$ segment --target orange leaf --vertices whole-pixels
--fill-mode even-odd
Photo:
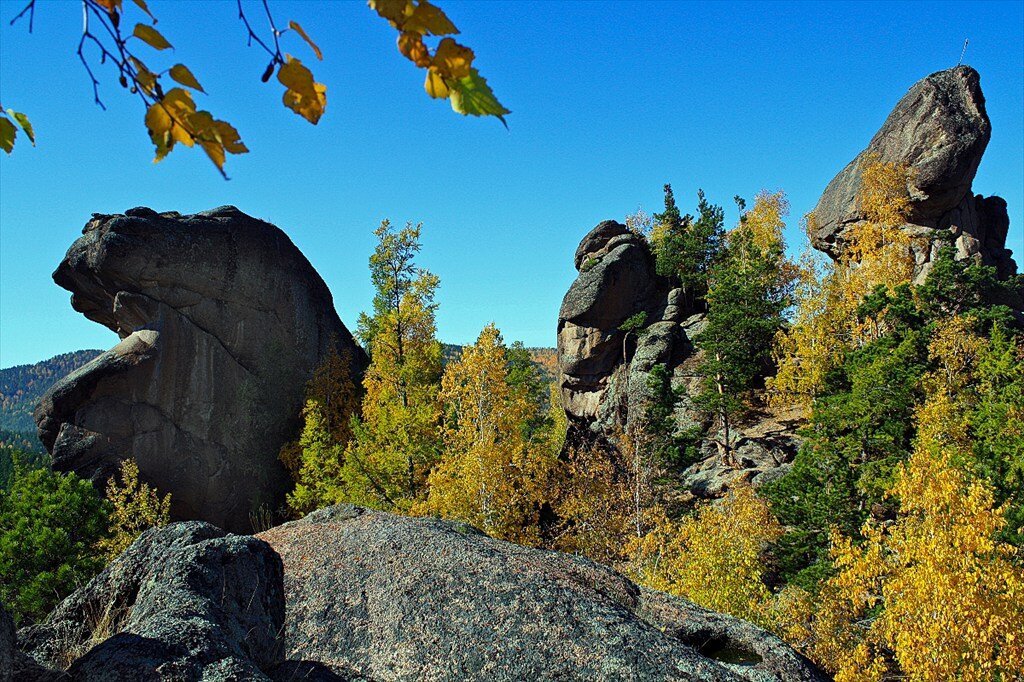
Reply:
[[[431,65],[431,59],[428,48],[424,43],[421,35],[417,33],[401,32],[398,38],[398,47],[400,52],[419,67],[424,68]]]
[[[444,76],[454,79],[459,79],[469,76],[474,55],[473,51],[450,38],[444,38],[438,46],[433,59],[433,64]]]

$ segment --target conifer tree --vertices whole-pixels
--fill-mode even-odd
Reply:
[[[783,313],[789,304],[793,280],[793,268],[785,258],[782,234],[782,217],[788,208],[785,199],[781,193],[759,193],[753,209],[742,216],[740,224],[727,235],[727,244],[721,257],[711,271],[706,327],[697,338],[696,344],[704,353],[698,372],[702,379],[702,387],[694,402],[716,418],[722,434],[716,442],[723,461],[732,465],[732,428],[734,420],[745,408],[744,395],[758,384],[770,366],[771,341],[782,326]]]
[[[722,247],[724,213],[721,207],[708,202],[702,190],[698,190],[698,216],[682,215],[678,208],[670,185],[665,185],[665,212],[653,216],[654,227],[651,233],[651,238],[658,274],[678,278],[688,305],[692,307],[707,293],[710,270]]]

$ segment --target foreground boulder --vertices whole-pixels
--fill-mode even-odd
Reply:
[[[378,680],[566,680],[810,681],[826,679],[807,661],[774,636],[750,624],[638,586],[612,570],[574,556],[522,547],[490,538],[463,524],[424,518],[408,518],[351,506],[336,506],[260,534],[283,559],[288,616],[284,632],[288,658],[321,662],[338,674]]]
[[[267,544],[249,536],[232,535],[203,522],[183,522],[148,531],[96,578],[60,603],[44,624],[21,629],[18,646],[38,667],[23,672],[22,679],[51,679],[54,671],[67,669],[66,679],[123,681],[152,680],[263,680],[284,659],[277,639],[284,622],[281,560]]]
[[[236,532],[251,532],[250,514],[260,508],[278,509],[289,486],[288,476],[276,457],[282,444],[295,434],[305,383],[332,346],[352,358],[354,374],[360,374],[367,360],[335,312],[330,291],[311,265],[281,230],[228,206],[193,215],[158,214],[146,208],[131,209],[124,215],[95,215],[54,273],[56,283],[72,292],[72,307],[116,332],[123,341],[53,386],[35,412],[40,438],[52,455],[55,470],[72,471],[101,485],[127,456],[136,459],[143,478],[172,496],[171,518],[204,520]]]
[[[841,255],[845,247],[844,238],[850,226],[865,218],[857,202],[864,160],[875,155],[883,162],[898,162],[910,165],[912,176],[909,187],[912,203],[908,224],[902,229],[918,240],[914,247],[919,277],[924,275],[944,241],[931,234],[932,230],[942,231],[955,241],[958,258],[973,258],[996,267],[1001,279],[1016,273],[1016,266],[1005,244],[1009,223],[1006,202],[998,197],[983,197],[972,192],[972,183],[991,135],[991,126],[986,110],[978,72],[967,65],[932,74],[915,84],[898,103],[865,149],[828,184],[813,213],[815,231],[811,234],[813,246],[835,257]]]

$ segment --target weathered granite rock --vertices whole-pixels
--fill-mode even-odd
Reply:
[[[284,560],[287,613],[285,636],[289,657],[317,661],[345,674],[357,673],[378,680],[626,680],[805,681],[826,679],[815,667],[774,636],[750,624],[638,586],[612,570],[579,557],[518,546],[489,538],[466,525],[427,518],[408,518],[351,506],[336,506],[260,534]]]
[[[281,230],[228,206],[193,215],[159,214],[142,207],[122,215],[95,215],[53,275],[56,283],[72,292],[72,307],[119,334],[123,341],[51,388],[34,414],[42,441],[51,452],[56,470],[71,470],[101,485],[127,456],[137,460],[142,478],[172,495],[172,519],[201,519],[236,532],[251,532],[249,513],[261,506],[278,509],[290,482],[277,457],[280,446],[296,432],[305,382],[333,344],[350,352],[357,376],[365,366],[366,358],[334,311],[331,294],[315,270]]]
[[[146,532],[98,576],[59,604],[45,624],[23,628],[19,633],[19,648],[50,672],[67,668],[66,680],[123,682],[169,678],[183,682],[206,680],[270,680],[270,673],[284,660],[278,639],[285,620],[281,559],[267,544],[251,536],[234,536],[203,522],[182,522]]]
[[[915,84],[899,102],[866,148],[828,184],[814,211],[813,246],[837,258],[843,251],[845,234],[850,226],[864,219],[856,198],[860,188],[863,161],[870,155],[878,155],[881,161],[907,163],[914,173],[909,188],[912,200],[912,211],[905,232],[922,238],[914,246],[919,278],[926,273],[942,242],[929,235],[932,230],[946,232],[955,242],[959,258],[976,258],[986,264],[996,266],[1001,279],[1016,273],[1016,266],[1004,244],[1009,224],[1005,201],[998,197],[984,197],[972,193],[971,186],[991,134],[991,128],[977,72],[967,65],[932,74]]]
[[[574,431],[587,438],[606,438],[617,430],[625,430],[639,413],[648,393],[646,374],[656,363],[676,364],[692,349],[678,321],[684,313],[677,290],[673,290],[669,281],[656,274],[652,255],[646,243],[617,221],[603,221],[584,237],[576,252],[574,261],[579,274],[564,297],[559,313],[557,346],[562,402]],[[647,315],[643,334],[622,332],[619,328],[626,320],[637,314]]]

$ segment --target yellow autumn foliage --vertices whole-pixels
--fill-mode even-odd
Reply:
[[[98,548],[109,561],[120,555],[141,533],[149,528],[166,525],[170,519],[170,493],[160,497],[157,490],[139,479],[139,469],[137,463],[130,458],[122,462],[118,475],[108,481],[106,489],[106,498],[111,504],[111,512],[109,524],[110,533],[108,537],[99,541]]]
[[[438,399],[444,414],[442,433],[443,456],[429,476],[429,495],[424,503],[415,507],[413,513],[429,513],[467,522],[494,537],[531,546],[540,544],[539,516],[556,456],[544,442],[531,439],[526,426],[536,410],[523,386],[510,384],[505,344],[496,327],[492,323],[484,328],[475,344],[464,348],[459,359],[448,364],[443,375]]]
[[[929,348],[938,368],[925,378],[927,401],[917,410],[918,435],[913,455],[900,468],[891,495],[901,501],[897,520],[889,525],[871,520],[863,527],[864,544],[856,545],[847,538],[833,537],[832,557],[838,574],[824,582],[813,615],[802,620],[796,615],[810,604],[790,603],[787,616],[778,617],[775,627],[835,675],[837,682],[884,680],[896,674],[912,682],[935,682],[952,679],[969,682],[1020,679],[1024,672],[1024,561],[1019,549],[996,539],[1006,522],[1002,509],[995,507],[992,486],[958,465],[971,454],[959,396],[983,341],[970,332],[970,320],[954,318],[941,324]]]
[[[834,262],[821,263],[809,253],[803,259],[799,272],[797,292],[798,305],[792,325],[777,336],[774,354],[778,370],[768,381],[770,399],[775,405],[808,404],[820,392],[825,375],[840,363],[846,351],[874,340],[887,331],[877,320],[859,320],[857,314],[858,305],[877,287],[882,285],[889,291],[912,280],[914,267],[911,239],[901,228],[911,210],[908,184],[912,170],[905,164],[883,162],[874,154],[862,160],[862,173],[858,204],[866,219],[849,227],[843,237],[844,247],[842,256]],[[806,218],[808,234],[816,230],[814,215]]]
[[[638,544],[633,572],[638,581],[649,587],[683,597],[703,606],[757,623],[766,624],[772,595],[762,579],[765,565],[763,555],[766,546],[780,537],[784,531],[767,506],[749,485],[740,485],[732,489],[720,503],[705,505],[694,515],[677,522],[665,520]]]

